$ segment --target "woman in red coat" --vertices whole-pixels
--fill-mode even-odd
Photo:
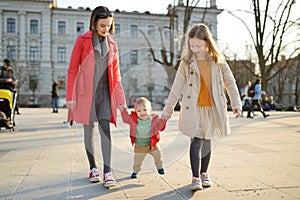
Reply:
[[[90,167],[89,181],[96,182],[100,181],[100,177],[95,160],[93,142],[94,122],[98,122],[98,127],[101,137],[101,145],[103,161],[104,185],[106,187],[117,185],[114,179],[110,168],[111,158],[111,143],[110,122],[116,125],[117,107],[126,103],[125,97],[121,81],[121,77],[119,67],[118,52],[116,44],[108,34],[114,34],[114,22],[113,15],[107,7],[99,6],[93,10],[91,15],[89,31],[77,38],[73,49],[68,70],[66,99],[68,108],[71,109],[72,115],[70,119],[83,124],[84,126],[84,137],[85,147]]]

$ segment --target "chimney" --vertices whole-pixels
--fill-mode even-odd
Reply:
[[[216,0],[210,0],[210,7],[215,8],[217,7],[216,2]]]

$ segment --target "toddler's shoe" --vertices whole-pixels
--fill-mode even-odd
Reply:
[[[114,178],[113,179],[113,175],[111,171],[104,173],[104,187],[109,187],[116,186],[117,183],[116,182]]]
[[[211,179],[209,178],[208,174],[203,172],[201,175],[202,186],[207,187],[211,187],[212,183]]]
[[[166,174],[165,173],[165,172],[163,168],[158,168],[157,170],[160,175]]]
[[[201,179],[196,177],[193,177],[192,180],[191,186],[191,190],[194,191],[203,190],[203,185],[202,187]]]
[[[131,175],[131,178],[135,179],[136,177],[137,179],[137,172],[133,172]]]
[[[100,176],[99,172],[97,168],[93,168],[90,172],[89,177],[89,181],[92,182],[99,182],[100,180]]]

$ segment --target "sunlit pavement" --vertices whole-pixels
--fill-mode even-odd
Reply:
[[[214,186],[194,193],[190,191],[191,175],[188,153],[189,139],[177,131],[178,111],[168,123],[166,131],[162,132],[160,144],[164,154],[165,175],[160,175],[156,172],[152,157],[148,156],[145,161],[137,179],[130,179],[133,157],[132,148],[128,134],[129,127],[118,119],[120,125],[116,128],[112,126],[112,138],[113,142],[112,165],[118,184],[115,188],[108,189],[104,188],[102,182],[92,184],[88,180],[89,169],[83,143],[82,125],[76,124],[71,127],[63,123],[67,117],[67,109],[62,109],[56,114],[49,108],[20,108],[21,115],[16,115],[16,133],[12,134],[7,130],[1,130],[0,135],[0,199],[48,199],[128,199],[132,200],[147,199],[231,199],[273,199],[300,199],[300,112],[269,112],[270,116],[265,120],[258,111],[254,119],[241,118],[235,120],[231,112],[229,114],[233,134],[215,142],[209,172]],[[99,134],[95,134],[98,168],[102,169]],[[162,111],[156,111],[157,115]]]

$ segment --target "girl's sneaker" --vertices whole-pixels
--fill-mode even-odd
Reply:
[[[90,172],[89,177],[90,182],[99,182],[100,180],[100,176],[99,172],[97,168],[93,168]]]
[[[201,175],[202,186],[207,187],[211,187],[212,183],[211,179],[209,178],[208,174],[203,172]]]
[[[202,185],[201,180],[200,178],[193,177],[192,180],[191,186],[191,190],[194,191],[202,190],[203,189]]]
[[[113,177],[113,175],[111,171],[104,173],[104,187],[109,187],[116,186],[117,183],[116,182]]]

